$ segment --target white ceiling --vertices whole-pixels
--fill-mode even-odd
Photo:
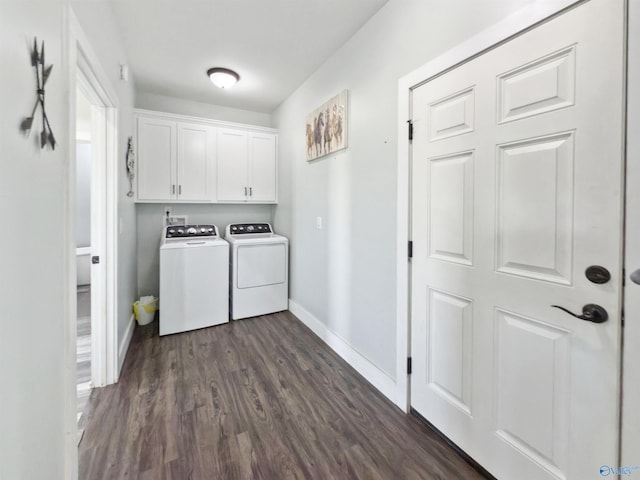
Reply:
[[[137,90],[259,112],[270,113],[389,0],[112,0],[113,9],[121,29],[128,57],[130,70],[133,74]],[[233,89],[221,90],[213,86],[206,75],[206,70],[212,67],[231,68],[239,73],[241,80]]]

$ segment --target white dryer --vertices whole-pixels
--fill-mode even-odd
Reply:
[[[172,334],[221,324],[229,321],[229,300],[228,296],[229,286],[229,244],[221,238],[216,225],[176,225],[164,227],[160,250],[160,310],[159,315],[160,335]]]
[[[225,237],[231,247],[230,274],[231,319],[235,320],[281,311],[288,309],[288,239],[283,236],[274,234],[271,225],[267,223],[239,223],[226,226]]]

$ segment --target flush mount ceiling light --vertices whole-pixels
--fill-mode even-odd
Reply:
[[[217,68],[212,68],[207,71],[207,74],[214,85],[218,87],[223,89],[230,88],[238,82],[240,78],[238,74],[234,71],[229,69],[216,67]]]

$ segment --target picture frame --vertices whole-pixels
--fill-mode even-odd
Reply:
[[[305,144],[306,148],[306,161],[312,161],[348,148],[348,90],[344,90],[339,93],[315,109],[306,116]]]

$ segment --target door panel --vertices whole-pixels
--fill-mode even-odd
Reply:
[[[496,336],[495,391],[495,429],[499,437],[525,456],[535,458],[538,463],[561,477],[561,473],[567,466],[569,400],[568,390],[565,386],[570,378],[570,332],[534,319],[496,308],[495,315]]]
[[[473,240],[472,236],[473,228],[473,190],[471,186],[473,182],[473,152],[465,152],[447,156],[430,159],[430,183],[429,187],[430,195],[427,210],[429,217],[429,251],[432,258],[468,265],[472,265]]]
[[[413,90],[412,105],[414,133],[412,148],[412,353],[414,368],[411,378],[412,406],[499,479],[596,479],[600,466],[618,457],[621,262],[621,234],[624,2],[620,0],[591,0],[420,86]],[[551,306],[558,305],[578,314],[591,302],[607,309],[610,319],[601,325],[579,319]],[[604,265],[613,276],[607,284],[590,283],[583,273],[589,265]]]
[[[425,342],[429,342],[428,376],[427,380],[439,394],[449,402],[467,414],[470,414],[471,395],[472,349],[472,300],[433,289],[429,289],[429,330]]]
[[[574,105],[575,95],[575,55],[576,45],[570,47],[543,57],[499,76],[498,81],[498,110],[500,114],[499,123],[512,121]]]
[[[573,231],[573,203],[574,193],[573,178],[574,150],[573,146],[574,136],[573,131],[506,145],[498,145],[497,220],[497,271],[535,279],[550,281],[567,285],[571,284]]]

